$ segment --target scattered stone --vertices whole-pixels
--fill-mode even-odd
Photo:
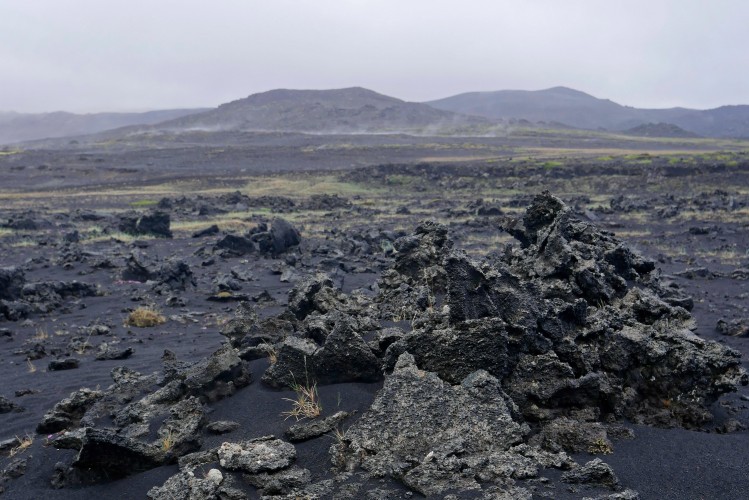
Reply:
[[[218,250],[222,250],[226,255],[239,257],[255,252],[256,250],[254,243],[248,238],[231,234],[227,234],[216,243],[215,248]]]
[[[333,415],[319,420],[315,420],[308,423],[298,423],[291,426],[285,433],[286,436],[292,443],[304,441],[318,437],[333,430],[344,420],[350,416],[349,412],[339,411]]]
[[[240,427],[239,423],[232,421],[216,421],[209,423],[206,427],[207,431],[217,435],[224,434],[232,432]]]
[[[606,464],[597,458],[584,465],[562,474],[561,481],[573,484],[599,485],[615,490],[619,488],[619,481],[610,466]]]
[[[173,500],[178,498],[188,500],[213,500],[219,498],[218,494],[221,486],[224,481],[224,475],[217,469],[211,469],[202,477],[196,477],[192,470],[182,471],[175,475],[170,477],[162,486],[152,488],[147,492],[147,497],[152,500]]]
[[[204,229],[197,231],[192,234],[192,238],[199,238],[216,235],[221,231],[218,226],[214,224]]]
[[[731,272],[731,278],[735,280],[749,280],[749,269],[747,268],[738,268]]]
[[[121,216],[118,229],[123,232],[134,235],[147,235],[168,238],[172,238],[172,233],[170,229],[170,217],[169,213],[161,211],[157,211],[142,216],[126,215]]]
[[[25,276],[23,270],[16,267],[2,267],[0,270],[0,300],[12,301],[16,300],[20,297],[22,289],[25,283]]]
[[[111,480],[125,477],[134,473],[148,470],[163,464],[167,459],[167,452],[161,447],[142,442],[116,433],[110,430],[93,428],[83,428],[81,440],[80,450],[73,463],[73,467],[94,478]]]
[[[264,472],[256,474],[244,474],[243,476],[247,482],[260,490],[261,495],[280,495],[293,494],[293,492],[308,485],[311,480],[311,474],[309,470],[295,466],[273,473]]]
[[[134,352],[133,347],[121,348],[119,349],[111,346],[106,343],[100,345],[95,357],[96,360],[121,360],[129,358]]]
[[[716,329],[720,334],[729,336],[740,337],[749,337],[749,319],[745,318],[740,319],[728,320],[723,319],[719,319],[716,325]]]
[[[155,277],[158,281],[160,285],[166,286],[169,290],[176,291],[183,291],[189,286],[196,286],[197,284],[189,266],[184,260],[178,259],[172,259],[161,266],[155,274]]]
[[[691,280],[700,278],[705,279],[714,279],[722,276],[722,274],[711,271],[707,268],[703,267],[697,267],[695,268],[689,268],[683,271],[678,272],[674,273],[677,275]]]
[[[24,408],[14,403],[5,397],[0,395],[0,414],[15,412],[23,412]]]
[[[354,329],[352,320],[343,315],[336,315],[334,329],[326,338],[322,347],[312,354],[309,370],[312,374],[312,379],[322,384],[359,381],[366,382],[373,382],[382,378],[380,362],[364,340]],[[293,372],[299,380],[303,380],[303,373]]]
[[[16,479],[22,476],[26,473],[27,467],[27,458],[18,458],[11,461],[0,473],[0,477],[6,477],[12,479]]]
[[[48,365],[48,371],[55,371],[75,369],[79,368],[80,362],[78,359],[72,358],[68,358],[63,360],[55,360],[51,361]]]

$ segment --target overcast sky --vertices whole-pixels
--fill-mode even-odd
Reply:
[[[211,106],[277,87],[318,89],[360,86],[407,100],[424,101],[468,91],[511,89],[537,90],[561,84],[627,105],[642,107],[683,106],[701,108],[749,102],[749,0],[515,0],[313,0],[0,0],[0,109],[27,112],[66,110],[78,112],[137,110]]]

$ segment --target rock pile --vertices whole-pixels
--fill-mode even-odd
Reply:
[[[114,372],[115,385],[108,390],[76,393],[53,409],[40,426],[44,433],[77,426],[54,441],[55,446],[80,450],[75,462],[59,476],[67,481],[78,474],[108,476],[145,469],[179,459],[180,472],[149,493],[150,498],[243,498],[230,479],[238,473],[265,495],[287,495],[281,498],[324,497],[345,491],[362,498],[380,478],[430,497],[529,498],[545,484],[543,469],[561,469],[560,480],[576,487],[592,488],[604,498],[637,498],[637,493],[622,488],[612,469],[598,458],[580,466],[567,453],[608,454],[624,420],[659,426],[698,427],[711,420],[709,407],[720,396],[748,382],[737,351],[694,335],[689,298],[662,284],[656,266],[608,233],[576,217],[563,202],[546,192],[534,198],[524,217],[502,219],[503,226],[520,244],[499,249],[481,262],[471,258],[452,243],[446,226],[428,221],[394,242],[395,262],[374,287],[376,295],[341,293],[329,276],[319,272],[299,281],[290,293],[287,309],[275,317],[261,319],[247,303],[221,330],[229,342],[204,362],[186,366],[168,357],[160,380],[124,370]],[[225,442],[212,450],[197,452],[206,417],[202,404],[227,396],[250,381],[245,360],[255,359],[270,351],[274,356],[261,381],[277,389],[306,381],[317,384],[384,381],[372,404],[330,447],[334,478],[314,481],[309,471],[296,464],[295,445],[271,436],[240,442]],[[248,248],[276,255],[298,243],[298,232],[278,221],[244,238]],[[286,435],[296,443],[328,431],[346,416],[337,414],[320,421],[315,428],[296,427]],[[202,479],[192,472],[201,464],[213,467]],[[141,389],[158,382],[158,391],[138,398]],[[97,416],[111,413],[114,427]],[[223,247],[227,252],[237,248],[236,242]]]

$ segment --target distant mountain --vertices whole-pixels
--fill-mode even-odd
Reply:
[[[214,131],[235,130],[242,131],[324,133],[426,133],[453,130],[463,127],[491,125],[491,121],[484,118],[467,116],[447,111],[439,110],[425,104],[409,102],[377,93],[362,87],[329,90],[294,90],[280,89],[256,94],[224,104],[215,109],[165,122],[151,128],[181,131],[198,130]]]
[[[0,112],[0,144],[9,144],[17,142],[49,138],[56,138],[95,133],[107,130],[134,125],[149,125],[203,111],[205,109],[178,109],[176,110],[165,110],[136,113],[111,113],[77,114],[61,112],[34,114],[26,114],[11,112]]]
[[[533,122],[559,122],[573,127],[592,130],[601,129],[621,131],[649,123],[671,123],[689,132],[708,137],[749,137],[749,106],[726,106],[709,110],[698,110],[683,108],[655,109],[643,109],[623,106],[607,99],[600,99],[579,91],[563,87],[556,87],[545,90],[533,91],[506,90],[490,92],[474,92],[462,94],[426,103],[438,109],[475,115],[497,120],[523,119]]]

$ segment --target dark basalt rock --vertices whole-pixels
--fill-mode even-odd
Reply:
[[[80,363],[79,359],[71,358],[67,358],[69,359],[51,361],[48,365],[48,371],[55,371],[75,369],[79,367]]]
[[[413,235],[403,237],[396,240],[394,246],[397,253],[394,268],[400,274],[418,282],[425,279],[424,271],[431,267],[440,267],[444,256],[452,246],[452,242],[448,239],[448,227],[433,221],[424,221],[416,228]]]
[[[385,354],[385,366],[390,369],[401,352],[411,352],[420,368],[437,372],[441,378],[455,384],[473,370],[483,369],[498,377],[527,420],[544,421],[586,414],[591,419],[628,417],[638,422],[660,425],[699,426],[711,418],[707,407],[721,395],[747,382],[737,351],[692,335],[693,321],[687,310],[669,303],[679,298],[652,273],[654,265],[590,223],[576,219],[565,204],[547,192],[537,196],[523,218],[504,221],[505,227],[522,241],[523,249],[512,249],[480,264],[452,250],[445,232],[433,224],[402,240],[394,268],[396,272],[387,276],[377,300],[388,305],[396,298],[413,315],[413,330],[391,345]],[[446,287],[445,308],[440,309],[438,290],[431,304],[422,304],[416,291],[419,274],[437,268],[433,275],[443,277]]]
[[[15,267],[2,267],[0,270],[0,300],[12,301],[16,300],[20,297],[21,291],[25,283],[25,276],[22,269]]]
[[[333,280],[327,275],[323,273],[317,273],[300,281],[289,293],[288,309],[295,315],[297,319],[302,320],[313,311],[317,311],[324,314],[335,308],[336,303],[335,299],[336,293],[334,289]]]
[[[272,244],[270,251],[274,255],[279,255],[300,244],[301,240],[301,235],[297,229],[287,221],[281,218],[276,218],[272,221],[270,233]]]
[[[67,428],[71,428],[75,427],[88,409],[98,400],[103,397],[104,393],[100,391],[95,391],[84,388],[74,392],[67,398],[56,404],[53,409],[46,413],[37,428],[37,432],[41,434],[49,434],[58,432]]]
[[[332,195],[326,194],[318,194],[310,196],[309,200],[302,204],[302,208],[309,210],[331,210],[343,208],[349,208],[353,205],[350,200],[344,197],[342,197],[336,194]]]
[[[372,382],[382,378],[380,362],[360,335],[354,330],[351,320],[340,314],[336,318],[334,330],[327,336],[321,348],[313,353],[311,361],[311,370],[314,375],[314,379],[320,383],[336,383],[357,381]]]
[[[137,220],[135,228],[137,234],[152,235],[160,237],[170,238],[172,237],[172,233],[170,229],[170,216],[168,212],[157,211],[150,214],[144,215]]]
[[[183,291],[189,286],[196,286],[197,284],[194,276],[188,264],[183,259],[173,259],[160,266],[154,277],[158,280],[160,285],[164,285],[169,289],[175,291]]]
[[[206,228],[198,231],[197,231],[192,234],[192,238],[200,238],[210,236],[217,235],[220,231],[219,227],[214,224]]]
[[[134,473],[148,470],[163,464],[167,459],[167,452],[161,447],[143,442],[120,435],[113,431],[104,429],[86,428],[82,433],[80,450],[72,466],[84,472],[86,476],[98,479],[115,479],[122,478]]]
[[[192,365],[179,375],[186,390],[187,394],[196,396],[207,402],[219,400],[234,393],[237,389],[248,385],[251,381],[251,374],[246,362],[239,357],[235,349],[229,345],[225,345],[210,356]]]
[[[14,403],[5,397],[0,395],[0,414],[15,412],[23,412],[24,408]]]
[[[255,252],[256,248],[252,240],[243,236],[240,236],[231,234],[227,234],[218,241],[215,246],[216,250],[221,250],[225,253],[231,256],[241,256]]]
[[[265,472],[256,474],[244,474],[244,479],[250,484],[259,490],[258,492],[264,496],[289,495],[298,496],[293,493],[304,487],[310,483],[311,479],[311,472],[307,469],[296,466],[272,473]]]
[[[131,253],[126,260],[124,269],[121,272],[121,278],[126,281],[146,282],[154,278],[154,273],[144,264],[142,255],[135,253]]]
[[[384,360],[385,367],[392,369],[400,355],[407,352],[413,356],[420,367],[438,373],[442,379],[451,383],[459,383],[468,375],[478,369],[483,369],[496,376],[502,376],[509,370],[508,361],[508,348],[509,340],[504,321],[497,319],[471,320],[453,328],[419,329],[406,334],[387,349]]]
[[[296,384],[304,384],[309,382],[314,375],[311,364],[313,355],[318,349],[317,344],[310,340],[297,337],[289,337],[277,346],[277,361],[267,369],[262,378],[262,382],[272,387],[281,388],[291,387]]]
[[[121,360],[129,358],[134,352],[133,347],[121,348],[119,349],[105,343],[101,344],[95,356],[95,360]]]

